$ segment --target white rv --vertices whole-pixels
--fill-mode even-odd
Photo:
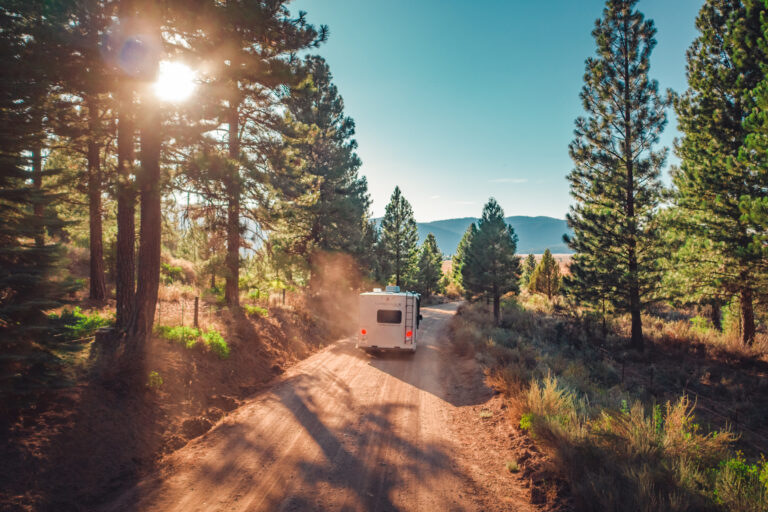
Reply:
[[[387,286],[386,291],[380,289],[360,294],[359,305],[359,315],[358,348],[368,351],[389,350],[403,350],[415,352],[417,344],[419,324],[422,318],[420,312],[420,294],[409,292],[401,292],[398,286]]]

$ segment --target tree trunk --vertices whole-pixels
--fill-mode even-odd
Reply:
[[[627,173],[626,198],[626,209],[628,233],[628,240],[629,300],[629,306],[631,318],[631,346],[641,352],[644,348],[644,342],[642,330],[641,307],[637,255],[637,222],[635,217],[634,198],[634,175],[632,145],[633,136],[631,115],[632,105],[630,86],[632,79],[629,67],[629,42],[625,36],[624,41],[624,67],[623,72],[624,83],[628,84],[624,89],[624,159]],[[625,35],[629,33],[628,18],[624,18],[624,31]]]
[[[34,229],[35,233],[35,245],[38,247],[43,247],[45,243],[45,231],[43,219],[44,213],[43,195],[42,191],[43,185],[42,162],[42,140],[38,139],[34,141],[34,146],[31,151],[32,155],[31,161],[32,165],[32,175],[33,187],[36,193],[33,208],[33,213],[37,224]]]
[[[498,292],[494,292],[493,297],[493,312],[495,325],[498,326],[500,318],[500,296]]]
[[[89,136],[87,152],[88,180],[89,212],[90,264],[90,299],[100,301],[106,300],[106,289],[103,250],[101,186],[102,177],[101,172],[100,150],[97,140],[99,130],[98,109],[97,102],[92,98],[87,99],[89,121]]]
[[[132,117],[132,110],[133,104],[131,91],[119,91],[118,133],[117,202],[116,277],[116,323],[118,330],[125,331],[130,323],[132,316],[135,292],[135,192],[134,185],[131,179],[134,155],[134,125]]]
[[[710,316],[713,326],[717,331],[722,332],[722,304],[718,299],[710,303]]]
[[[134,364],[138,364],[144,356],[144,350],[152,329],[157,301],[160,276],[161,234],[161,201],[160,180],[161,120],[158,106],[151,103],[144,106],[142,125],[140,131],[141,155],[141,168],[137,178],[137,184],[140,195],[141,216],[140,221],[140,245],[138,257],[138,275],[133,314],[129,332],[133,343],[130,349]]]
[[[239,308],[239,260],[240,238],[240,177],[239,165],[237,165],[229,181],[228,192],[229,197],[227,215],[227,247],[226,262],[227,272],[225,286],[225,301],[229,307],[235,309]],[[229,128],[229,137],[228,146],[230,159],[236,162],[239,158],[239,140],[238,136],[239,126],[239,119],[238,108],[236,104],[230,108]]]
[[[740,303],[742,330],[742,343],[745,345],[752,345],[754,341],[756,332],[753,305],[753,292],[751,288],[743,288],[740,293]]]

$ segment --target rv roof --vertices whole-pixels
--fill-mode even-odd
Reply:
[[[366,292],[359,294],[362,296],[398,296],[417,295],[413,292],[393,292],[377,291],[372,292]]]

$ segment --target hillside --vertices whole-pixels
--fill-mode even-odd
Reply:
[[[519,238],[517,253],[522,254],[534,253],[538,254],[549,248],[552,253],[568,254],[572,252],[562,240],[563,235],[570,232],[565,220],[542,216],[535,217],[519,216],[506,217],[507,224],[511,224]],[[421,243],[429,232],[433,233],[437,240],[438,246],[446,256],[452,255],[455,251],[462,236],[472,222],[477,222],[477,218],[467,218],[449,219],[417,224]]]

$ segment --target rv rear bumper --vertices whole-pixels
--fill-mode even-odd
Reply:
[[[369,345],[358,345],[357,349],[358,348],[366,352],[416,352],[416,346],[389,346],[389,347]]]

